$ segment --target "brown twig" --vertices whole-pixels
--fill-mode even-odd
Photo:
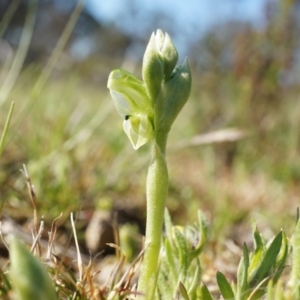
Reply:
[[[62,217],[63,213],[61,213],[58,217],[54,219],[52,223],[50,232],[48,232],[49,240],[47,249],[46,260],[47,261],[49,262],[51,260],[51,256],[52,250],[54,246],[55,236],[56,238],[57,228],[56,223],[58,220],[58,219]]]
[[[39,225],[37,210],[37,206],[36,204],[37,200],[35,191],[34,186],[31,181],[27,168],[25,164],[23,164],[23,170],[21,170],[25,178],[30,198],[33,208],[33,240],[37,242],[36,243],[32,249],[36,248],[36,255],[40,255],[41,251],[40,245],[39,242],[39,230],[41,229],[38,229]],[[43,222],[42,220],[41,225]]]

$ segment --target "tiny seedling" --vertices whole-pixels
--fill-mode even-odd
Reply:
[[[142,71],[143,80],[138,79],[134,74],[122,69],[116,69],[109,74],[108,86],[117,111],[123,119],[123,127],[135,150],[149,142],[151,146],[151,156],[146,185],[147,207],[146,235],[145,240],[146,249],[138,289],[145,295],[145,299],[153,299],[155,294],[158,271],[158,265],[162,234],[162,229],[166,199],[168,190],[168,171],[166,161],[166,147],[168,135],[173,123],[189,97],[192,79],[187,58],[182,65],[176,66],[178,59],[178,53],[172,41],[167,33],[158,30],[152,34],[144,55]]]

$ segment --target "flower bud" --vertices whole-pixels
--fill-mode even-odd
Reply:
[[[50,300],[57,300],[56,292],[47,271],[39,260],[30,253],[21,241],[19,241],[16,237],[12,237],[10,244],[10,261],[11,265],[10,270],[10,277],[14,290],[16,294],[16,299],[21,300],[45,299]]]
[[[152,33],[150,40],[147,47],[143,58],[143,62],[142,73],[143,79],[147,87],[147,91],[152,103],[155,103],[157,97],[159,93],[164,77],[164,67],[162,59],[157,46],[157,41],[156,37],[154,33]]]
[[[165,81],[168,81],[175,67],[178,60],[178,54],[176,49],[170,37],[167,33],[165,33],[164,40],[161,51],[162,55],[163,55],[164,63],[165,69],[164,67]]]
[[[164,34],[161,30],[157,30],[156,34],[152,33],[151,37],[145,52],[143,60],[143,71],[142,69],[143,79],[147,88],[148,94],[152,102],[155,103],[161,88],[161,85],[163,82],[168,80],[173,70],[176,65],[178,58],[178,54],[176,49],[168,34],[166,33]]]

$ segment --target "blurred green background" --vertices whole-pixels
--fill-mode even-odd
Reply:
[[[81,2],[70,5],[69,9],[60,10],[50,1],[3,1],[0,7],[0,127],[2,131],[11,102],[15,101],[15,108],[4,151],[0,161],[0,191],[3,217],[8,216],[23,224],[32,219],[32,208],[21,166],[26,165],[36,191],[39,216],[43,215],[48,224],[63,211],[60,226],[68,226],[70,212],[79,212],[78,229],[83,233],[95,211],[109,210],[112,219],[116,212],[118,223],[134,222],[143,233],[145,217],[145,182],[149,158],[147,145],[138,151],[133,150],[122,129],[122,122],[115,110],[106,87],[107,77],[112,69],[122,67],[140,76],[142,56],[151,32],[156,30],[159,23],[163,30],[173,27],[168,23],[164,29],[164,15],[152,16],[151,30],[142,37],[125,34],[114,22],[101,24],[84,10]],[[170,178],[170,188],[167,205],[176,223],[185,224],[194,220],[198,209],[202,209],[210,224],[211,236],[214,240],[231,239],[240,244],[244,242],[251,231],[250,220],[255,219],[261,231],[270,236],[282,227],[293,228],[300,192],[300,162],[299,39],[299,0],[280,0],[266,3],[263,26],[257,27],[241,20],[230,20],[213,26],[204,33],[193,32],[194,40],[184,49],[190,60],[193,76],[193,85],[190,99],[173,126],[168,145],[168,158]],[[73,46],[87,36],[98,47],[87,55],[80,56]],[[81,41],[87,48],[88,40]]]

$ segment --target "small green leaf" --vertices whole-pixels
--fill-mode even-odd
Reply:
[[[202,285],[201,288],[201,298],[199,299],[204,300],[213,300],[213,299],[206,285]]]
[[[189,295],[191,295],[192,299],[193,299],[197,296],[193,297],[196,293],[201,279],[201,267],[199,259],[197,257],[197,265],[194,276],[190,285],[189,290]]]
[[[188,268],[189,266],[189,262],[188,255],[189,255],[187,246],[185,238],[181,231],[175,226],[173,228],[178,249],[179,249],[179,254],[180,274],[180,278],[184,281],[187,275]]]
[[[182,282],[180,280],[179,285],[179,289],[180,293],[185,300],[190,300],[190,299],[189,297],[186,289]]]
[[[224,299],[225,300],[234,299],[234,293],[231,287],[226,278],[221,272],[217,272],[217,273],[216,277],[219,288],[222,295]]]
[[[238,267],[237,282],[237,299],[240,300],[247,299],[247,295],[249,294],[248,273],[249,263],[249,256],[248,249],[246,244],[244,244],[243,251],[243,256],[240,262]]]
[[[164,224],[166,235],[166,236],[169,240],[172,246],[172,244],[173,237],[172,230],[173,224],[168,210],[166,207],[164,214]]]
[[[276,284],[275,285],[275,294],[273,298],[268,298],[271,300],[275,299],[277,300],[281,300],[292,299],[291,297],[286,297],[285,294],[286,288],[283,287],[285,286],[281,280],[278,280]],[[298,297],[293,298],[295,299],[299,299],[299,295]],[[270,283],[273,284],[273,282]]]
[[[2,286],[0,286],[1,291],[3,291],[3,295],[4,294],[11,290],[11,285],[9,279],[6,274],[2,273],[2,272],[1,270],[0,279],[2,282]]]
[[[282,241],[281,248],[276,260],[276,272],[274,276],[272,281],[275,283],[278,281],[284,269],[288,255],[288,240],[286,235],[284,231],[282,231]]]
[[[157,283],[157,287],[160,295],[160,299],[163,300],[168,300],[173,298],[173,295],[177,282],[172,282],[170,276],[169,272],[168,265],[164,265],[164,260],[161,264],[160,269],[158,273]]]
[[[275,266],[276,260],[281,247],[282,241],[282,232],[280,232],[274,239],[270,245],[267,249],[265,253],[265,255],[258,270],[257,269],[257,274],[253,279],[250,284],[251,288],[252,287],[259,283],[269,275],[273,266]]]
[[[300,220],[298,215],[297,217],[297,221],[292,243],[292,265],[291,278],[289,283],[292,288],[299,291],[300,287]],[[299,210],[297,210],[297,214],[299,214]]]
[[[197,257],[201,252],[207,240],[207,227],[206,220],[202,212],[199,209],[198,214],[198,219],[196,228],[198,236],[197,237],[197,241],[196,245],[195,242],[191,251],[190,250],[190,255],[191,259]]]
[[[274,285],[271,279],[268,283],[267,287],[266,296],[267,296],[267,300],[271,300],[275,298],[274,287]]]
[[[281,280],[278,280],[275,284],[273,280],[269,280],[267,287],[266,296],[266,300],[274,300],[274,299],[278,300],[282,300],[293,299],[287,295],[285,298],[284,293],[289,290],[283,285],[283,284]],[[297,298],[296,298],[294,299],[299,299]]]
[[[165,251],[168,265],[170,272],[169,276],[169,280],[172,280],[172,284],[174,285],[176,284],[178,280],[177,275],[178,277],[178,272],[177,265],[175,262],[174,257],[175,253],[172,250],[169,239],[166,239],[165,242]]]
[[[250,256],[250,264],[248,274],[248,280],[250,281],[255,277],[256,273],[260,266],[262,261],[263,261],[265,250],[265,244],[261,235],[258,230],[256,226],[253,232],[254,240],[254,245],[255,249],[253,254],[251,255]]]
[[[289,282],[289,286],[291,287],[292,294],[295,300],[296,299],[300,299],[300,223],[299,212],[299,208],[297,208],[297,218],[295,232],[294,232],[291,244],[292,244],[292,265],[291,278]]]
[[[56,300],[57,298],[55,290],[52,281],[49,276],[47,271],[40,261],[35,257],[26,249],[25,245],[15,237],[13,237],[10,243],[10,260],[11,264],[10,275],[11,282],[18,299],[27,300],[39,299]]]

